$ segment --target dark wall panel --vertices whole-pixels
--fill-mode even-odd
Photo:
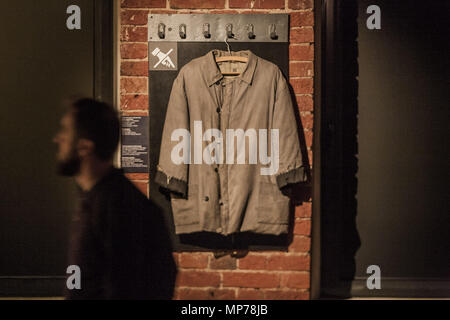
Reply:
[[[74,182],[66,178],[58,177],[55,173],[56,146],[52,142],[52,138],[57,131],[62,110],[60,104],[63,98],[73,94],[77,94],[94,97],[94,1],[88,0],[63,1],[59,0],[36,1],[32,0],[0,1],[0,94],[1,98],[0,135],[1,154],[0,165],[0,276],[44,276],[65,275],[66,266],[66,243],[70,210],[75,206]],[[73,3],[81,7],[81,30],[68,30],[66,26],[67,7]]]
[[[324,9],[322,58],[323,62],[321,132],[321,296],[389,296],[441,297],[450,295],[450,240],[448,231],[450,224],[448,193],[449,172],[448,168],[449,152],[448,141],[450,65],[448,36],[450,32],[447,17],[450,10],[450,1],[440,0],[425,3],[413,0],[385,1],[334,0],[326,2]],[[372,264],[380,267],[381,290],[369,290],[365,282],[371,274],[366,271]],[[371,13],[365,11],[371,4],[380,7],[381,29],[369,30],[365,24]]]
[[[258,250],[267,250],[286,249],[289,240],[287,235],[274,236],[241,234],[226,237],[217,234],[204,232],[176,236],[174,229],[170,201],[166,195],[160,191],[159,185],[154,182],[154,178],[159,157],[161,138],[167,106],[173,82],[179,71],[149,71],[149,92],[154,92],[149,96],[150,132],[150,198],[163,208],[168,223],[171,227],[174,248],[178,251],[184,251],[240,248]],[[273,62],[278,65],[286,77],[288,77],[289,65],[288,56],[289,50],[288,43],[253,43],[237,42],[231,44],[231,50],[235,51],[244,50],[251,50],[255,55]],[[214,49],[227,50],[226,43],[210,42],[178,42],[178,70],[193,59],[201,56]]]
[[[380,265],[383,277],[422,278],[450,278],[450,239],[448,231],[450,226],[448,184],[450,179],[449,170],[450,149],[447,139],[449,131],[450,110],[448,105],[450,98],[449,24],[450,2],[441,0],[424,3],[419,1],[359,1],[358,36],[359,53],[358,132],[358,190],[357,194],[358,212],[357,224],[362,240],[362,245],[357,255],[357,275],[366,276],[367,265],[374,264]],[[381,8],[382,30],[367,30],[365,8],[376,3]]]

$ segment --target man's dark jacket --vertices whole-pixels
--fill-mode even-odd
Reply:
[[[159,207],[145,197],[123,174],[121,169],[113,168],[88,192],[83,192],[79,189],[81,199],[79,208],[74,216],[72,221],[69,251],[69,265],[78,265],[81,270],[81,289],[66,290],[66,299],[172,299],[177,269],[173,258],[171,244],[164,218]]]

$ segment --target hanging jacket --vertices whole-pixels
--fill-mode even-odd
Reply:
[[[213,50],[205,55],[194,59],[182,67],[173,83],[166,114],[162,138],[160,154],[155,180],[158,184],[171,191],[171,202],[176,234],[204,231],[219,233],[223,235],[247,231],[263,234],[279,235],[288,231],[289,199],[280,189],[291,183],[305,182],[307,178],[299,142],[293,105],[287,83],[280,69],[274,64],[253,54],[249,49],[232,54],[249,58],[241,74],[233,78],[223,77],[214,57],[228,55],[227,51]]]

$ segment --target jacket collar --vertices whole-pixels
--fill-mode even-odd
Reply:
[[[218,81],[223,78],[223,76],[220,71],[215,60],[215,57],[218,56],[228,55],[228,52],[221,50],[215,49],[208,52],[204,57],[204,65],[208,87],[212,85]],[[248,56],[248,61],[243,72],[238,78],[250,85],[251,85],[256,67],[257,61],[257,57],[249,50],[243,50],[241,51],[233,52],[234,55],[239,56]]]

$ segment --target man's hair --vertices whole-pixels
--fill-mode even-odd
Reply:
[[[111,160],[118,145],[119,139],[120,125],[117,113],[110,105],[90,98],[80,98],[72,102],[69,109],[72,113],[74,121],[76,139],[83,138],[93,141],[95,145],[95,153],[101,160]]]

